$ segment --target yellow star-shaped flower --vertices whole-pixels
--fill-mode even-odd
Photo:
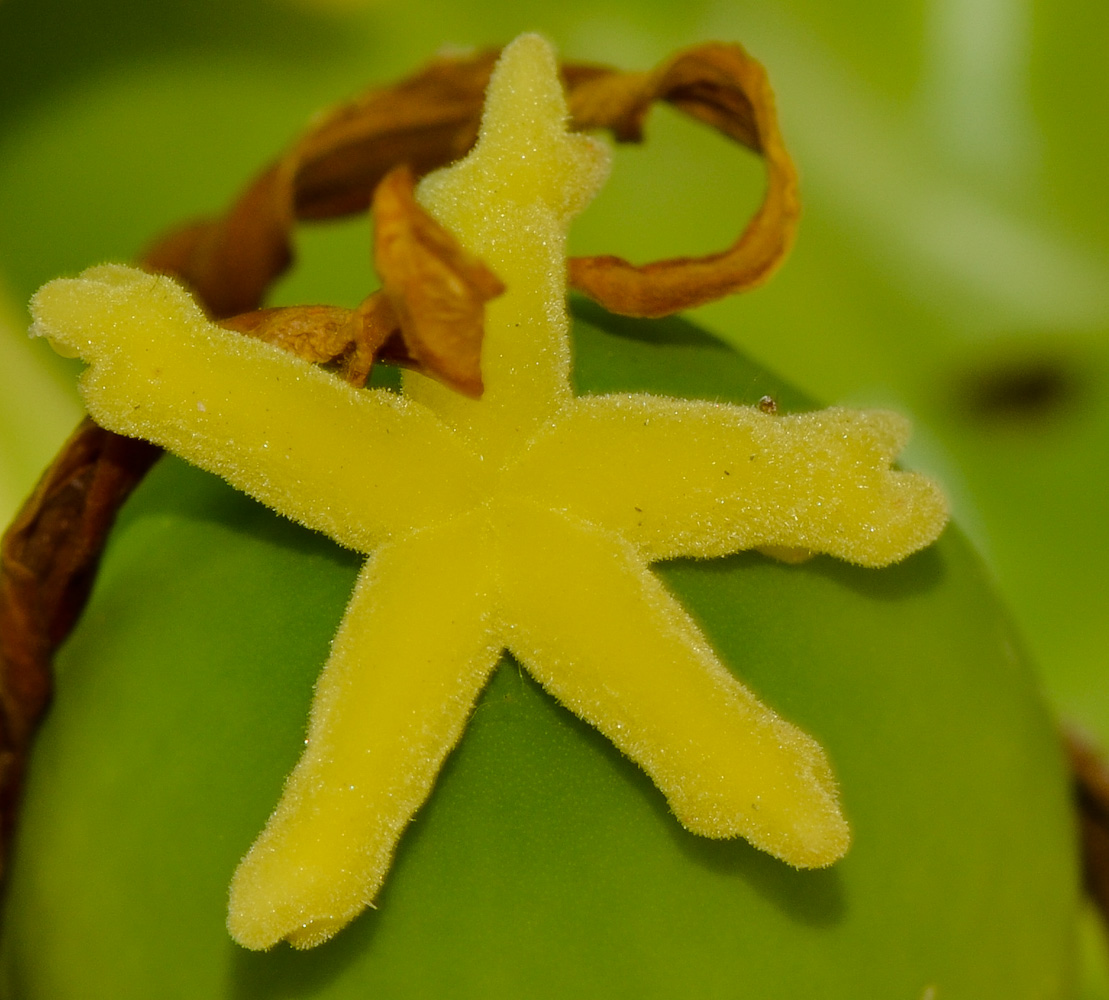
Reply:
[[[268,825],[234,874],[228,928],[248,948],[267,948],[283,938],[305,948],[328,938],[371,902],[388,870],[397,840],[428,792],[504,649],[562,703],[596,727],[651,775],[685,828],[708,837],[740,837],[798,867],[824,866],[841,857],[850,841],[832,772],[821,746],[762,703],[721,663],[692,619],[649,569],[650,562],[678,556],[715,557],[747,548],[828,553],[869,566],[891,563],[935,539],[946,519],[943,497],[927,479],[889,469],[908,431],[897,415],[841,410],[782,417],[738,406],[637,395],[575,397],[571,392],[564,249],[569,220],[588,202],[608,171],[604,148],[566,130],[566,109],[551,49],[532,35],[506,49],[489,89],[480,142],[466,159],[423,180],[418,194],[425,207],[496,271],[509,290],[488,307],[483,355],[484,399],[467,399],[418,374],[406,373],[403,393],[358,389],[271,346],[220,330],[173,281],[111,265],[44,286],[33,301],[36,329],[91,363],[81,385],[91,414],[110,430],[154,440],[302,523],[369,556],[317,684],[305,750]]]

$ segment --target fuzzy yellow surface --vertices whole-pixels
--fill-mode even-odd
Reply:
[[[157,441],[290,516],[369,556],[316,689],[306,747],[269,822],[234,875],[228,922],[233,937],[248,948],[268,948],[283,938],[304,948],[329,938],[375,898],[404,827],[425,799],[504,648],[560,702],[600,730],[653,778],[686,828],[710,837],[742,837],[796,867],[824,867],[844,855],[850,838],[830,765],[821,746],[757,699],[715,655],[697,625],[649,568],[650,561],[677,556],[712,557],[755,546],[780,553],[825,552],[868,566],[886,565],[933,541],[946,523],[945,499],[928,479],[889,468],[908,432],[896,414],[841,410],[782,417],[736,406],[644,396],[572,396],[563,257],[567,228],[604,179],[608,156],[592,139],[570,134],[553,54],[543,40],[525,35],[506,49],[490,85],[479,143],[466,159],[423,180],[417,197],[502,278],[508,291],[488,307],[482,366],[486,390],[480,402],[464,398],[417,374],[406,374],[403,394],[352,388],[279,350],[214,327],[174,282],[112,265],[43,286],[33,301],[36,330],[91,363],[81,387],[92,416],[113,430]]]

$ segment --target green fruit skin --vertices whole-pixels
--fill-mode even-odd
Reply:
[[[798,872],[739,841],[709,841],[683,831],[650,781],[603,738],[552,700],[508,658],[500,665],[429,800],[402,839],[393,871],[376,905],[329,943],[309,952],[246,953],[223,929],[228,880],[274,804],[300,748],[313,685],[361,560],[282,519],[215,479],[168,457],[158,465],[119,517],[89,608],[58,660],[57,696],[32,760],[0,945],[0,995],[21,1000],[328,997],[430,998],[660,998],[1051,1000],[1073,996],[1073,944],[1078,878],[1066,776],[1052,720],[975,555],[954,526],[931,548],[886,571],[863,570],[822,557],[790,567],[751,553],[709,562],[679,561],[657,567],[733,670],[766,701],[822,741],[835,765],[855,839],[849,855],[830,870]],[[785,410],[807,406],[789,387],[683,321],[624,321],[577,303],[575,375],[579,392],[648,391],[747,402],[771,393]]]

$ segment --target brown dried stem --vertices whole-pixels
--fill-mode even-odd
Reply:
[[[800,212],[796,173],[778,128],[772,92],[763,67],[736,45],[708,44],[679,53],[649,74],[608,73],[584,76],[570,88],[571,112],[579,128],[606,127],[621,141],[639,141],[650,104],[661,99],[764,157],[768,181],[762,205],[733,245],[725,250],[702,257],[680,257],[637,266],[615,256],[580,257],[569,260],[570,284],[613,312],[636,316],[663,316],[757,286],[769,278],[791,249]]]
[[[35,725],[46,706],[51,688],[50,661],[54,650],[68,634],[83,607],[92,583],[103,542],[119,507],[160,452],[154,445],[113,435],[86,419],[80,424],[3,537],[0,566],[0,847],[6,848],[14,825],[15,808],[28,745]]]

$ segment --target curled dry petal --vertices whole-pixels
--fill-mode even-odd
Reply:
[[[765,157],[768,182],[763,204],[735,243],[726,250],[703,257],[681,257],[636,266],[616,256],[572,258],[569,263],[571,284],[613,312],[637,316],[663,316],[759,285],[771,275],[791,248],[800,211],[796,174],[778,129],[772,92],[763,67],[736,45],[710,44],[681,52],[649,75],[613,73],[591,76],[570,92],[571,111],[579,127],[613,127],[618,138],[638,138],[650,103],[662,99]]]
[[[324,306],[299,306],[256,310],[221,321],[220,326],[279,346],[305,360],[315,363],[331,363],[349,353],[354,346],[349,327],[352,311],[340,307]]]
[[[330,306],[298,306],[255,310],[220,321],[222,327],[274,344],[312,363],[337,365],[340,375],[358,388],[367,382],[375,356],[384,353],[386,344],[399,332],[395,314],[384,295],[379,292],[371,296],[354,310]],[[391,350],[388,360],[398,364],[411,364],[411,358],[401,341],[399,350]]]
[[[505,285],[476,257],[464,249],[456,238],[417,204],[413,195],[413,175],[405,165],[392,170],[376,188],[373,203],[375,230],[375,264],[383,282],[385,292],[397,316],[407,349],[419,366],[467,395],[478,398],[482,391],[480,356],[485,302],[503,293]]]

